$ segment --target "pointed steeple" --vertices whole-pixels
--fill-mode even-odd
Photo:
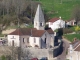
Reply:
[[[44,16],[42,10],[40,6],[40,4],[38,4],[37,10],[35,15],[34,22],[34,28],[37,28],[39,30],[44,30],[45,25],[45,21]]]

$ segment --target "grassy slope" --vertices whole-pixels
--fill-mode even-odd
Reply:
[[[80,34],[70,34],[68,35],[64,35],[65,37],[66,38],[72,42],[74,38],[76,38],[80,40]]]
[[[71,16],[73,8],[77,5],[80,5],[80,1],[78,0],[61,0],[63,1],[61,5],[61,3],[60,0],[40,0],[41,3],[42,3],[44,11],[51,17],[49,18],[55,17],[59,17],[60,16],[65,20],[69,19]],[[39,0],[38,0],[38,1],[39,1]]]

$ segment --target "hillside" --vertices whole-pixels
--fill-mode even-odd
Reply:
[[[28,24],[32,22],[33,22],[34,17],[37,5],[39,2],[42,6],[42,8],[45,16],[45,20],[47,21],[52,18],[55,17],[59,17],[60,15],[63,19],[64,20],[68,20],[73,17],[75,7],[80,5],[80,1],[78,0],[31,0],[33,1],[29,0],[1,0],[0,3],[0,30],[1,30],[7,27],[8,26],[13,26],[18,25],[18,21],[20,24],[24,23],[28,23]]]
[[[76,6],[80,6],[80,0],[40,0],[40,2],[41,2],[43,6],[42,6],[44,11],[50,18],[54,17],[58,17],[61,16],[64,20],[68,20],[73,17],[73,13],[75,12],[73,12]],[[37,0],[37,1],[38,1],[39,0]]]

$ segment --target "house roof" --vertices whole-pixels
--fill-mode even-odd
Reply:
[[[35,28],[21,28],[17,29],[8,35],[30,35],[36,37],[41,37],[45,32],[45,30],[38,30]]]
[[[53,30],[50,28],[46,28],[48,29],[44,29],[50,34],[54,34]]]
[[[54,22],[60,19],[60,18],[55,17],[55,18],[50,19],[49,22]]]
[[[36,30],[32,32],[32,36],[35,37],[40,37],[47,31],[43,30]]]
[[[18,29],[17,29],[8,35],[31,35],[31,30],[37,30],[33,28],[20,28]]]
[[[75,50],[76,51],[80,51],[80,43]]]
[[[71,43],[73,46],[74,51],[80,51],[80,41],[79,40],[75,40],[77,41],[74,41]]]

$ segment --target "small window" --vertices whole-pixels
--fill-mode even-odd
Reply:
[[[24,42],[24,37],[23,39],[23,44]]]
[[[14,37],[15,36],[11,37],[14,38]]]
[[[27,43],[29,43],[29,38],[27,38]]]
[[[14,46],[14,40],[12,40],[12,46]]]
[[[45,36],[46,38],[46,33]]]
[[[46,43],[46,39],[45,37],[44,43]]]
[[[36,43],[36,39],[34,37],[34,43]]]
[[[40,23],[40,26],[42,26],[42,23]]]

